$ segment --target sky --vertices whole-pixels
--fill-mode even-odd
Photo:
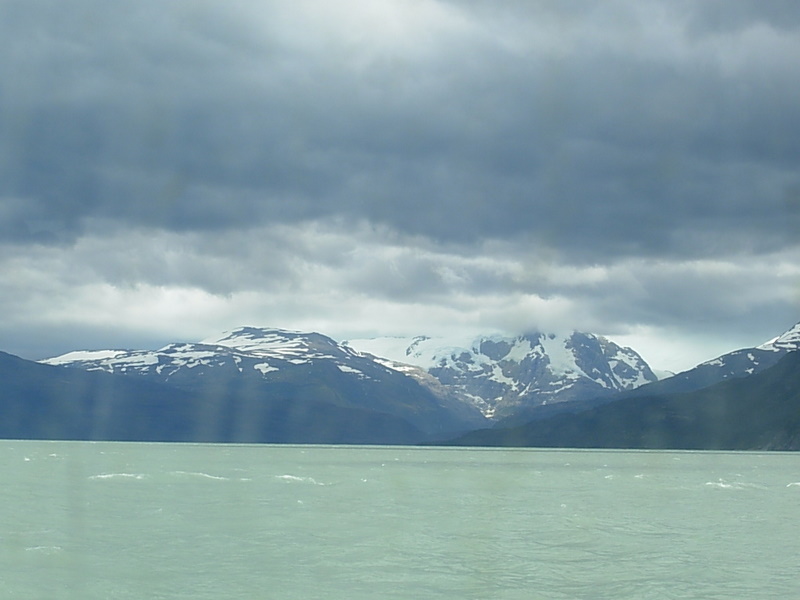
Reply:
[[[756,346],[800,322],[800,4],[792,0],[574,0],[251,0],[207,1],[3,0],[0,14],[0,350],[36,360],[75,349],[156,348],[175,341],[196,341],[245,324],[322,332],[338,340],[380,336],[587,331],[633,347],[655,368],[678,371],[737,348]]]

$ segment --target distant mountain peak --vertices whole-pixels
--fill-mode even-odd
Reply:
[[[353,340],[343,343],[361,351],[396,362],[395,368],[404,369],[403,364],[411,364],[423,369],[454,391],[471,400],[488,416],[504,416],[519,410],[545,404],[592,398],[634,388],[657,379],[644,360],[633,349],[620,347],[602,336],[574,331],[567,334],[533,332],[516,336],[494,334],[457,338],[437,338],[426,336],[407,338],[380,338]]]
[[[779,336],[768,341],[757,347],[758,349],[775,351],[778,350],[796,350],[800,349],[800,323],[797,324]]]
[[[688,392],[705,388],[725,380],[743,378],[763,371],[773,366],[785,355],[790,352],[800,350],[800,322],[782,334],[756,347],[738,349],[699,364],[692,368],[642,388],[636,393],[665,393]]]
[[[349,354],[352,350],[341,346],[333,339],[315,332],[305,332],[275,328],[253,327],[240,327],[206,339],[200,343],[230,348],[235,351],[266,358],[292,358],[296,360],[329,357],[333,354]]]
[[[226,331],[219,335],[213,338],[208,338],[209,340],[213,339],[217,340],[243,338],[256,339],[270,336],[279,335],[288,336],[303,335],[305,332],[280,328],[269,327],[241,326],[228,331]]]

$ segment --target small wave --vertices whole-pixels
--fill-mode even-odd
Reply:
[[[25,552],[34,552],[44,554],[54,554],[63,551],[63,548],[59,546],[34,546],[25,548]]]
[[[174,471],[169,474],[180,476],[201,478],[220,481],[229,481],[229,477],[217,476],[201,472]]]
[[[760,485],[742,482],[728,482],[720,478],[717,482],[706,482],[705,485],[711,487],[722,489],[735,489],[739,490],[746,489],[766,489],[765,487]]]
[[[786,487],[800,487],[800,482],[793,482],[788,484],[787,483]]]
[[[722,489],[730,489],[734,487],[734,485],[725,482],[720,480],[721,481],[713,482],[706,482],[705,485],[710,487],[714,487]]]
[[[94,480],[117,479],[131,479],[140,480],[144,479],[148,476],[144,474],[124,473],[104,473],[102,474],[92,475],[87,479]]]
[[[297,482],[306,483],[323,486],[327,484],[320,482],[318,482],[314,479],[310,477],[300,477],[292,475],[279,475],[274,478],[289,482]]]

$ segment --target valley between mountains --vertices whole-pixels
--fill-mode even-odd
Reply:
[[[711,360],[685,372],[659,380],[640,355],[601,336],[579,332],[562,335],[535,332],[514,337],[488,336],[459,340],[424,337],[363,339],[338,342],[322,334],[245,326],[198,342],[176,342],[158,350],[75,351],[37,363],[0,353],[0,435],[7,438],[82,439],[205,442],[351,444],[458,444],[462,445],[728,449],[796,449],[800,447],[800,383],[798,367],[800,324],[758,347],[738,350]]]

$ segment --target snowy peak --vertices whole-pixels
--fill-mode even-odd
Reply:
[[[661,380],[655,387],[648,386],[648,392],[668,393],[685,392],[701,389],[725,380],[742,378],[761,372],[774,365],[789,352],[800,350],[800,322],[782,334],[756,347],[739,349],[702,363],[691,369]]]
[[[109,373],[155,375],[165,380],[179,373],[185,376],[186,369],[198,372],[206,368],[236,369],[240,372],[257,372],[262,376],[288,367],[308,364],[316,360],[327,360],[336,364],[341,371],[367,378],[366,374],[350,363],[354,360],[365,360],[351,349],[340,345],[330,338],[317,333],[307,333],[277,329],[242,327],[196,343],[174,343],[157,350],[122,350],[78,351],[41,361],[46,364],[78,367],[87,370],[101,370]],[[366,361],[366,367],[373,366]]]
[[[726,373],[725,377],[739,377],[752,374],[774,364],[787,352],[800,350],[800,322],[782,334],[754,348],[745,348],[728,353],[700,364],[689,372],[693,371],[698,368],[719,367],[731,372]]]
[[[577,332],[565,335],[533,333],[515,337],[492,335],[476,337],[466,340],[420,336],[412,338],[383,338],[352,340],[343,343],[361,351],[401,363],[412,364],[428,370],[454,368],[483,372],[485,366],[497,363],[503,370],[503,365],[539,362],[546,366],[552,375],[570,378],[588,378],[605,387],[623,389],[630,389],[656,379],[645,362],[633,349],[620,347],[602,336]],[[605,363],[601,369],[598,361]]]
[[[440,381],[476,403],[487,416],[501,416],[521,408],[556,402],[593,397],[634,388],[657,379],[643,359],[631,348],[623,348],[600,336],[577,332],[566,335],[536,333],[512,337],[497,335],[481,336],[468,339],[451,339],[420,336],[413,338],[382,338],[344,342],[356,349],[394,361],[394,368],[403,369],[403,363],[412,364],[424,369]]]
[[[800,322],[783,334],[759,346],[758,349],[775,351],[794,350],[800,349]]]
[[[574,359],[576,368],[588,378],[610,389],[619,390],[629,390],[658,379],[647,364],[633,349],[626,347],[622,347],[604,337],[591,334],[585,334],[575,331],[565,343],[565,348]]]
[[[281,359],[308,360],[316,358],[331,358],[335,356],[352,355],[352,351],[348,348],[341,346],[331,338],[318,333],[308,333],[279,329],[248,327],[243,327],[224,333],[218,337],[214,337],[203,340],[202,344],[226,347],[238,352],[256,357]]]

